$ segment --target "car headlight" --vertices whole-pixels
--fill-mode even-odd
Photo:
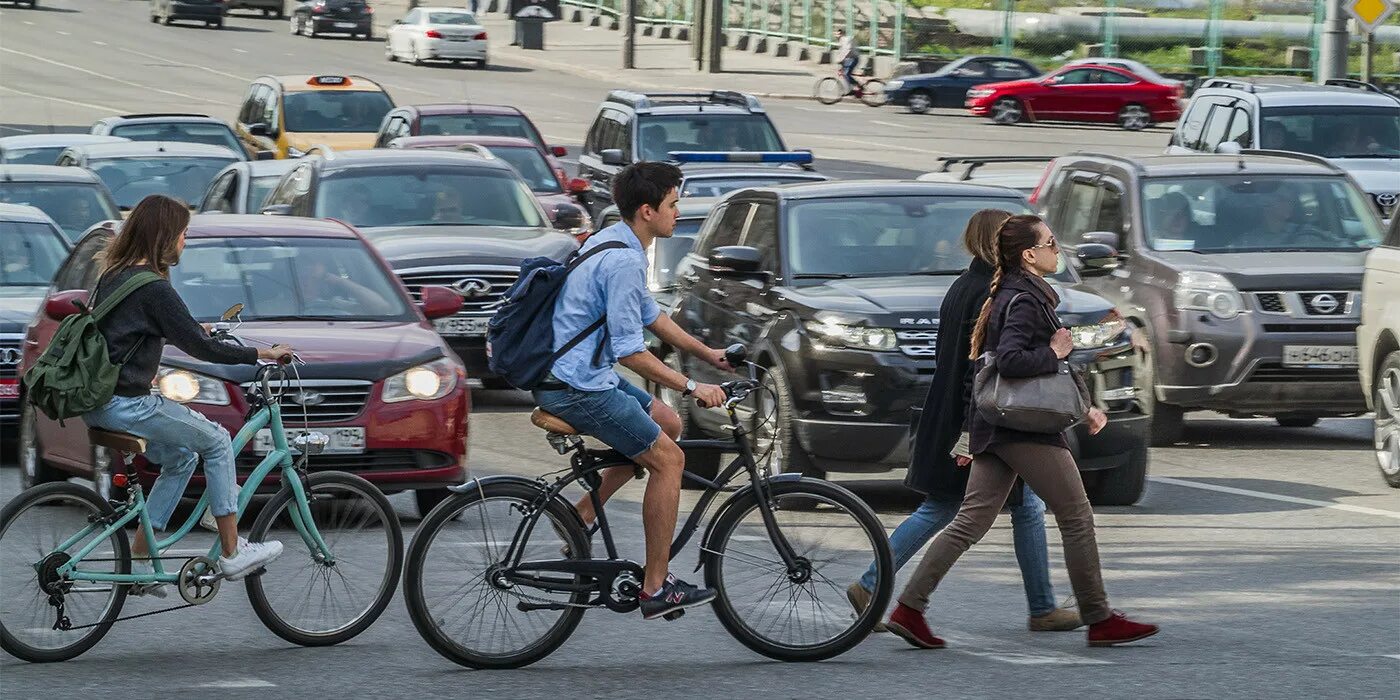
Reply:
[[[807,321],[804,327],[831,345],[850,348],[880,351],[890,351],[897,347],[896,334],[892,329],[869,327],[838,323],[833,321]]]
[[[1233,319],[1242,313],[1244,309],[1243,297],[1230,281],[1218,273],[1198,271],[1182,272],[1174,291],[1175,304],[1178,309],[1207,311],[1221,319]]]
[[[904,81],[900,80],[890,80],[886,85],[886,91],[900,89],[904,85]]]
[[[966,93],[966,97],[971,98],[983,98],[991,95],[995,92],[991,89],[979,88],[975,88],[967,91]]]
[[[414,400],[434,400],[443,397],[455,388],[458,374],[455,364],[445,357],[437,360],[414,367],[392,376],[385,381],[381,398],[386,403],[390,403]]]
[[[230,398],[223,380],[172,367],[162,366],[158,370],[154,389],[162,396],[179,403],[195,403],[211,405],[229,405]]]
[[[1072,326],[1070,330],[1073,347],[1077,349],[1088,349],[1099,348],[1109,345],[1122,336],[1126,329],[1126,324],[1117,311],[1113,311],[1100,322],[1093,324]]]

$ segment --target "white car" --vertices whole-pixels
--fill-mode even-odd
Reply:
[[[407,60],[419,66],[426,60],[440,60],[457,62],[472,61],[480,68],[488,66],[488,39],[486,30],[471,12],[458,8],[419,7],[411,11],[389,28],[386,41],[386,56],[390,61]]]
[[[1386,239],[1368,254],[1361,292],[1362,304],[1361,323],[1357,330],[1362,386],[1375,413],[1375,452],[1382,475],[1390,486],[1400,488],[1400,214],[1392,219]]]

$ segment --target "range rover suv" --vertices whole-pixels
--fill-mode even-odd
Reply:
[[[1029,209],[1021,193],[1006,188],[923,182],[851,181],[740,189],[720,201],[706,220],[692,249],[675,268],[678,298],[670,314],[680,326],[713,348],[742,342],[765,369],[768,388],[749,408],[758,453],[770,455],[770,470],[822,475],[828,472],[881,472],[908,466],[908,434],[932,380],[941,301],[947,289],[971,261],[960,242],[971,214],[988,206],[1023,213]],[[1134,397],[1135,352],[1131,333],[1109,301],[1079,290],[1080,278],[1068,262],[1053,281],[1063,300],[1058,315],[1073,331],[1076,347],[1070,361],[1089,370],[1085,376],[1111,423],[1092,438],[1082,425],[1068,434],[1092,500],[1099,504],[1131,504],[1140,497],[1147,468],[1146,423]],[[691,436],[722,436],[725,422],[718,412],[690,408],[671,392],[660,392],[663,401],[678,409]],[[701,381],[723,381],[719,372],[663,347],[655,349],[666,364]],[[719,455],[696,452],[687,456],[687,467],[708,477],[719,467]],[[1112,263],[1112,251],[1102,245],[1085,266]]]

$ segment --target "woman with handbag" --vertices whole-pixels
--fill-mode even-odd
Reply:
[[[1065,361],[1073,347],[1067,330],[1060,327],[1054,313],[1059,300],[1055,291],[1041,278],[1057,270],[1060,255],[1055,237],[1039,216],[1021,215],[1006,219],[998,234],[998,255],[988,299],[983,305],[973,332],[970,356],[980,363],[966,451],[973,458],[966,495],[955,520],[936,537],[901,595],[887,627],[917,648],[943,648],[944,642],[932,634],[923,615],[930,595],[958,558],[990,529],[1018,476],[1049,505],[1061,532],[1067,568],[1082,620],[1089,625],[1087,638],[1089,646],[1110,646],[1139,640],[1158,633],[1158,626],[1134,622],[1109,607],[1102,583],[1091,508],[1077,467],[1062,433],[1077,418],[1088,420],[1092,434],[1102,429],[1108,420],[1101,410],[1088,407]],[[1048,412],[1035,401],[1046,396],[1062,396],[1063,409]]]

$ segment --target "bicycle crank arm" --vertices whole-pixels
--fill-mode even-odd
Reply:
[[[521,600],[523,601],[518,602],[516,608],[522,612],[545,611],[559,611],[571,609],[572,605],[563,603],[535,603]]]

